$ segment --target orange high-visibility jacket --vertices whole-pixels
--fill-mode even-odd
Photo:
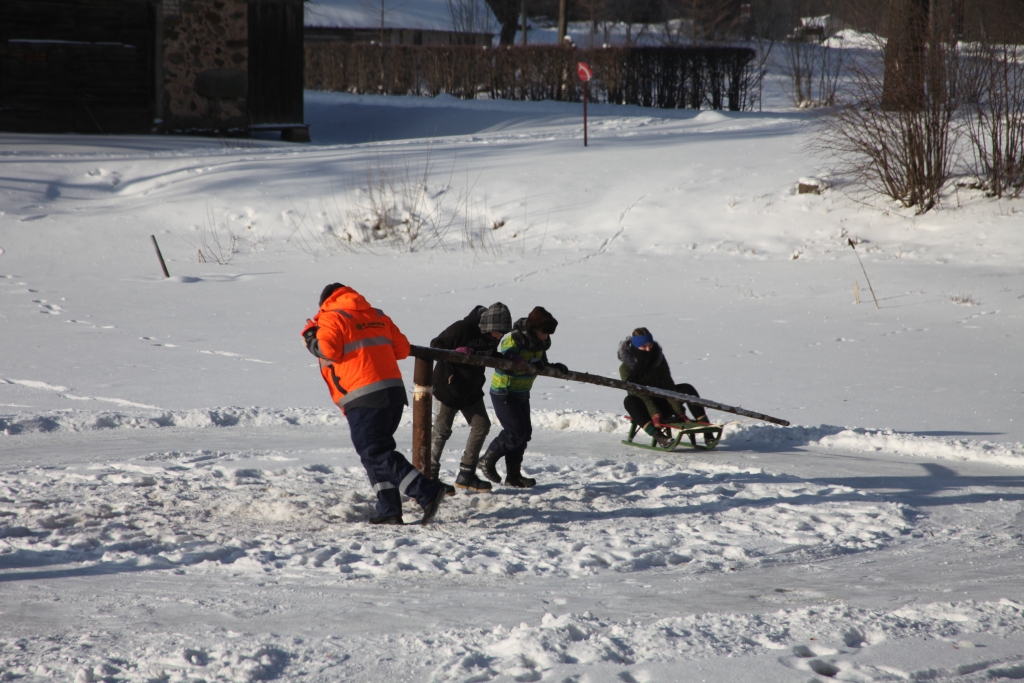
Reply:
[[[320,364],[321,373],[329,388],[334,402],[344,411],[346,404],[359,397],[391,387],[405,386],[396,361],[408,357],[410,350],[409,341],[382,310],[371,307],[364,297],[350,287],[342,287],[334,292],[324,301],[314,321],[318,326],[317,340],[321,357]]]

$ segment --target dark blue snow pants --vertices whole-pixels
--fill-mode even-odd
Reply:
[[[396,448],[394,434],[398,427],[404,407],[401,403],[382,408],[353,407],[346,410],[346,417],[350,427],[352,441],[364,467],[377,498],[376,511],[378,516],[393,516],[402,514],[400,493],[415,499],[422,507],[436,499],[439,484],[423,477]]]
[[[506,458],[506,470],[508,474],[519,475],[527,445],[532,436],[529,394],[519,394],[511,393],[503,394],[491,393],[491,399],[494,410],[502,428],[500,433],[493,439],[487,450],[499,459]]]

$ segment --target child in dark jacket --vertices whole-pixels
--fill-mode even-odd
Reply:
[[[455,483],[456,487],[478,492],[491,491],[491,484],[477,476],[476,472],[480,451],[490,427],[490,422],[483,401],[483,386],[486,379],[483,367],[441,361],[435,365],[433,377],[433,395],[439,405],[433,425],[430,474],[432,480],[439,481],[440,461],[444,447],[451,435],[453,422],[460,411],[470,426],[470,432]],[[455,322],[430,342],[430,347],[457,351],[466,354],[497,356],[498,340],[512,329],[511,311],[499,301],[488,308],[477,306],[465,319]],[[454,488],[444,484],[450,495],[454,495]]]
[[[521,467],[527,445],[532,435],[530,412],[530,391],[537,376],[524,366],[530,365],[541,368],[548,365],[567,373],[566,365],[558,363],[548,363],[546,351],[551,345],[550,335],[554,333],[558,323],[544,308],[538,306],[533,309],[527,318],[519,319],[498,347],[501,355],[524,365],[523,372],[495,370],[490,387],[491,400],[502,430],[489,446],[482,462],[482,471],[487,478],[496,483],[502,481],[495,466],[502,457],[506,462],[506,485],[528,489],[536,484],[536,479],[522,476]]]
[[[642,327],[634,330],[631,336],[619,344],[618,357],[621,362],[619,371],[621,379],[637,384],[673,391],[692,396],[700,397],[695,388],[689,384],[677,384],[673,381],[670,369],[661,348],[647,328]],[[661,447],[671,443],[671,439],[662,429],[663,424],[685,420],[686,416],[682,403],[676,400],[629,393],[624,400],[624,406],[633,422],[641,426]],[[687,403],[697,422],[708,422],[704,407],[694,403]]]

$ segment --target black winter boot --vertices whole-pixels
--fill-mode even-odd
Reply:
[[[481,469],[486,478],[492,482],[497,483],[501,483],[501,478],[496,469],[496,465],[501,456],[499,456],[492,451],[488,450],[485,454],[480,463]]]
[[[459,473],[455,482],[455,487],[477,492],[489,492],[493,489],[490,483],[481,479],[477,475],[475,469],[462,464]]]
[[[430,479],[440,484],[444,488],[446,496],[455,496],[455,488],[452,486],[441,481],[439,477],[440,467],[440,462],[432,460],[430,466]]]
[[[521,472],[522,456],[514,458],[510,456],[506,458],[506,467],[507,471],[505,481],[506,485],[521,488],[530,488],[536,485],[536,479],[523,476]]]
[[[392,516],[382,516],[374,517],[369,520],[369,523],[373,525],[404,525],[403,518],[401,515],[394,515]]]

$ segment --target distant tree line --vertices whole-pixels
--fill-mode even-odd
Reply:
[[[591,101],[661,108],[704,108],[742,110],[754,107],[755,51],[745,47],[621,47],[573,50],[550,45],[485,49],[467,46],[382,46],[373,44],[316,42],[306,44],[306,87],[312,89],[377,94],[434,96],[446,94],[465,99],[484,97],[492,99],[582,101],[583,87],[577,76],[577,63],[584,60],[592,66],[595,75],[587,94]]]
[[[1007,25],[1003,19],[1024,16],[1024,0],[567,0],[566,9],[568,21],[590,23],[599,39],[604,25],[619,23],[632,28],[631,37],[648,34],[669,44],[697,44],[749,39],[755,35],[777,41],[785,40],[800,23],[801,18],[832,15],[854,30],[887,36],[895,17],[907,15],[903,8],[908,5],[927,6],[933,3],[947,5],[953,18],[952,29],[961,40],[976,41]],[[559,17],[559,0],[486,0],[501,25],[500,41],[503,46],[512,44],[520,24],[523,6],[528,17]]]

